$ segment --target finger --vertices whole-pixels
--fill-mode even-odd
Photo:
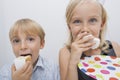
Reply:
[[[81,44],[80,43],[79,48],[85,48],[90,47],[90,48],[96,43],[94,42],[86,42],[88,43]]]
[[[33,67],[31,62],[29,61],[27,61],[28,67],[24,73],[24,74],[31,75],[32,73]]]
[[[30,65],[26,62],[23,66],[23,67],[18,70],[21,71],[23,73],[26,71],[29,66]]]
[[[84,37],[76,43],[80,44],[88,42],[92,42],[94,38],[93,36],[90,36],[86,37],[84,39]]]
[[[30,66],[29,67],[25,73],[26,74],[29,76],[33,75],[32,74],[33,68],[34,67]]]
[[[77,35],[75,41],[79,41],[81,39],[85,36],[89,34],[86,32],[82,33],[81,33]]]
[[[11,67],[11,70],[13,74],[16,70],[14,63]]]
[[[83,48],[83,52],[87,51],[88,50],[92,48],[90,47],[86,47],[88,48]]]

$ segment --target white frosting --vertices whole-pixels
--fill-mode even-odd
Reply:
[[[94,38],[93,40],[95,43],[95,45],[94,45],[90,48],[94,49],[98,48],[100,44],[100,39],[98,38]]]
[[[26,62],[25,57],[19,57],[15,59],[14,62],[16,69],[17,70],[21,68],[25,63]]]
[[[90,48],[94,49],[98,48],[100,44],[100,39],[99,38],[95,38],[92,40],[90,40],[90,42],[93,41],[95,42],[95,45],[94,45]],[[85,36],[84,38],[88,38],[90,36],[94,36],[90,34],[90,35]]]
[[[84,39],[90,37],[88,36],[93,36],[91,34],[83,37]]]

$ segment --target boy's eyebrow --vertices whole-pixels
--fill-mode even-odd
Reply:
[[[18,38],[18,36],[13,36],[9,39],[12,40],[16,38]]]
[[[16,35],[14,36],[11,37],[14,38],[19,37]]]
[[[25,36],[31,37],[35,37],[34,38],[38,35],[34,34],[30,34]]]

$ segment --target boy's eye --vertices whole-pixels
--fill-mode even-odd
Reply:
[[[21,41],[18,39],[13,39],[13,41],[11,42],[15,43],[19,43]]]
[[[96,18],[92,18],[88,21],[92,23],[97,22],[97,19]]]
[[[32,41],[36,40],[35,39],[31,37],[27,37],[29,38],[26,40]]]

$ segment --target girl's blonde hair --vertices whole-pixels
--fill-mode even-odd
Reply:
[[[102,19],[103,26],[102,24],[103,28],[100,32],[100,33],[99,37],[101,42],[99,47],[100,47],[101,50],[106,51],[106,50],[108,47],[108,45],[104,38],[105,36],[105,34],[107,26],[106,23],[107,25],[107,15],[106,11],[103,6],[104,5],[100,4],[97,0],[90,0],[92,1],[97,1],[95,2],[99,4],[97,5],[100,5],[102,12],[102,17],[101,15]],[[73,12],[75,8],[78,4],[81,4],[85,1],[87,0],[71,0],[68,5],[66,11],[66,21],[69,29],[69,24],[73,15]],[[70,44],[71,44],[73,40],[72,35],[70,32],[70,31],[68,32],[70,33],[67,45],[67,46],[70,50]],[[88,0],[88,1],[89,1],[89,0]]]
[[[21,30],[27,35],[38,35],[42,41],[43,39],[44,41],[45,33],[41,26],[39,26],[41,25],[36,22],[30,19],[26,19],[28,18],[24,19],[21,19],[16,21],[14,25],[10,28],[9,35],[10,40],[14,39],[12,38],[18,35],[18,31]]]

